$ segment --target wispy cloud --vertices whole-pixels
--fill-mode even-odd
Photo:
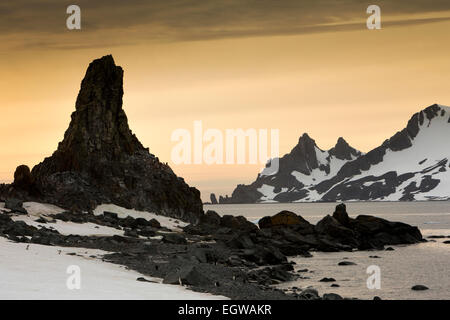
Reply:
[[[149,0],[99,0],[93,1],[83,0],[75,1],[82,8],[82,29],[77,36],[65,40],[68,31],[65,26],[66,7],[75,2],[57,0],[16,0],[12,2],[4,2],[0,4],[0,36],[19,35],[18,46],[24,47],[73,48],[87,48],[134,43],[142,41],[178,41],[215,39],[254,36],[259,36],[354,30],[365,27],[367,2],[358,0],[224,0]],[[398,17],[383,23],[383,27],[411,25],[436,22],[450,19],[450,17],[416,18],[409,19],[408,15],[423,15],[439,12],[450,12],[450,0],[412,0],[408,1],[390,0],[381,0],[376,2],[382,9],[383,16]],[[97,33],[101,33],[104,37],[93,36]]]

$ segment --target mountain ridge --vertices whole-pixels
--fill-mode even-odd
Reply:
[[[299,143],[293,148],[291,152],[280,158],[280,171],[271,177],[264,175],[264,169],[254,182],[249,185],[238,185],[233,192],[231,197],[223,198],[221,203],[291,202],[317,201],[380,200],[407,200],[446,199],[450,198],[450,186],[446,187],[450,177],[443,177],[445,172],[449,171],[446,166],[450,158],[450,154],[444,153],[439,155],[439,150],[429,149],[429,153],[436,154],[436,159],[428,159],[421,163],[418,168],[412,166],[410,172],[403,172],[402,166],[398,163],[402,159],[389,160],[392,152],[398,158],[400,153],[406,152],[411,148],[428,150],[431,143],[423,142],[421,136],[437,126],[443,126],[433,134],[438,138],[426,137],[431,141],[439,140],[439,130],[445,133],[450,127],[450,107],[434,104],[414,114],[407,123],[406,127],[387,139],[379,146],[364,154],[351,147],[343,138],[339,137],[335,147],[325,151],[318,148],[314,140],[305,133],[299,139]],[[392,162],[393,169],[385,168],[375,176],[371,176],[370,169],[385,161]],[[445,185],[434,194],[422,195],[436,188],[440,184]],[[417,153],[404,158],[405,162],[420,155],[419,149]],[[441,149],[445,149],[444,139],[441,139]],[[439,180],[435,178],[436,174],[442,176]],[[416,143],[421,143],[421,147],[415,147]],[[360,180],[355,178],[363,174]],[[429,166],[422,169],[422,165]],[[384,159],[387,153],[389,158]],[[419,173],[423,171],[421,175],[419,179]],[[412,181],[417,179],[421,181]]]

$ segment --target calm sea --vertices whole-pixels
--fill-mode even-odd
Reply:
[[[349,215],[354,217],[360,214],[374,215],[388,220],[404,222],[419,227],[424,237],[432,235],[443,235],[449,238],[435,239],[429,242],[406,246],[393,246],[395,251],[366,251],[327,253],[313,252],[313,258],[296,257],[291,259],[296,263],[295,270],[308,269],[308,272],[300,273],[303,278],[294,282],[284,283],[279,287],[290,290],[294,287],[303,288],[312,287],[322,293],[337,293],[343,296],[364,299],[372,299],[375,295],[385,299],[450,299],[450,245],[442,242],[450,240],[450,202],[445,200],[434,202],[352,202],[346,203]],[[220,214],[242,215],[251,221],[256,222],[264,216],[273,215],[283,210],[288,210],[299,214],[311,223],[315,223],[328,214],[332,214],[337,203],[301,203],[281,204],[268,204],[210,205],[205,205],[205,210],[214,210]],[[370,274],[366,274],[367,268],[372,265],[380,267],[381,289],[368,289],[366,282]],[[331,287],[331,283],[318,282],[325,277],[332,277],[340,287]],[[422,291],[414,291],[410,288],[418,283],[427,286],[430,290]],[[355,266],[338,266],[337,263],[344,260],[355,262]],[[375,255],[381,258],[368,258]]]

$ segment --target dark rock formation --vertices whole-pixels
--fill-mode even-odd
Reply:
[[[292,212],[288,211],[282,211],[277,214],[271,217],[264,217],[259,220],[258,224],[261,229],[265,228],[269,228],[279,226],[300,226],[302,225],[308,227],[310,224],[305,219],[298,215]]]
[[[346,211],[346,207],[345,204],[341,204],[337,205],[334,213],[333,214],[333,218],[335,218],[340,224],[344,226],[348,226],[350,223],[350,219]]]
[[[21,165],[16,168],[14,175],[14,179],[13,186],[17,188],[25,190],[29,190],[32,186],[33,182],[30,170],[28,166],[24,165]]]
[[[5,208],[11,210],[11,212],[23,214],[27,214],[27,212],[23,207],[23,203],[21,200],[14,198],[10,198],[5,200]]]
[[[115,64],[111,55],[92,61],[82,82],[76,103],[76,110],[72,115],[69,127],[53,155],[34,167],[31,173],[32,178],[43,200],[68,208],[80,210],[89,210],[101,203],[112,203],[129,208],[148,210],[189,221],[196,221],[203,213],[199,190],[188,186],[182,178],[177,177],[167,164],[162,163],[143,146],[129,128],[126,115],[122,107],[123,85],[123,69]],[[29,176],[22,167],[18,173],[17,183],[27,185]]]
[[[347,266],[356,265],[356,263],[349,261],[342,261],[338,263],[338,266]]]
[[[175,271],[169,274],[164,278],[163,283],[167,284],[188,285],[195,286],[206,285],[212,282],[206,275],[199,271],[197,267],[193,265],[183,267],[180,271]]]
[[[211,192],[210,197],[211,204],[218,204],[218,202],[215,194],[213,192],[212,194]]]
[[[411,290],[420,291],[428,290],[429,288],[423,285],[414,285],[411,289]]]

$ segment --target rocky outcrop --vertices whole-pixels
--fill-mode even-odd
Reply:
[[[264,217],[259,220],[258,224],[261,229],[266,228],[270,228],[280,226],[307,226],[311,225],[304,219],[300,216],[292,212],[288,211],[282,211],[277,214],[271,217]]]
[[[25,190],[29,190],[32,188],[33,182],[33,181],[29,167],[25,165],[21,165],[16,168],[16,169],[14,173],[14,179],[13,186],[17,188]]]
[[[242,217],[233,217],[229,216],[219,217],[213,210],[206,213],[207,219],[202,219],[198,224],[185,227],[184,231],[190,234],[210,235],[218,241],[223,241],[230,247],[238,249],[256,249],[261,246],[265,248],[273,248],[288,256],[298,255],[309,256],[309,250],[315,250],[328,252],[337,251],[350,251],[354,249],[366,250],[373,249],[382,249],[386,245],[411,244],[424,241],[418,228],[399,222],[392,222],[373,216],[361,215],[353,219],[347,213],[345,204],[339,204],[332,216],[328,214],[314,226],[297,214],[287,211],[283,211],[273,216],[260,219],[259,224],[259,229],[253,226]],[[236,222],[233,226],[225,221],[232,219]]]
[[[177,177],[168,165],[161,162],[143,146],[129,128],[126,114],[122,107],[123,85],[123,69],[115,64],[113,57],[109,55],[93,61],[89,66],[82,82],[70,124],[53,155],[34,167],[30,174],[24,166],[17,168],[14,186],[28,188],[31,180],[40,200],[78,211],[89,210],[102,203],[112,203],[124,207],[150,211],[188,221],[197,221],[203,214],[200,192],[196,189],[188,186],[182,178]]]
[[[328,238],[328,240],[336,244],[340,244],[361,250],[376,249],[381,249],[386,245],[411,244],[420,242],[424,240],[418,228],[399,222],[391,222],[384,219],[373,216],[365,215],[360,215],[353,219],[348,216],[345,205],[341,204],[337,206],[333,216],[327,216],[317,223],[315,228],[317,233]]]
[[[212,194],[211,192],[210,197],[211,204],[218,204],[218,202],[215,194],[213,192]]]

